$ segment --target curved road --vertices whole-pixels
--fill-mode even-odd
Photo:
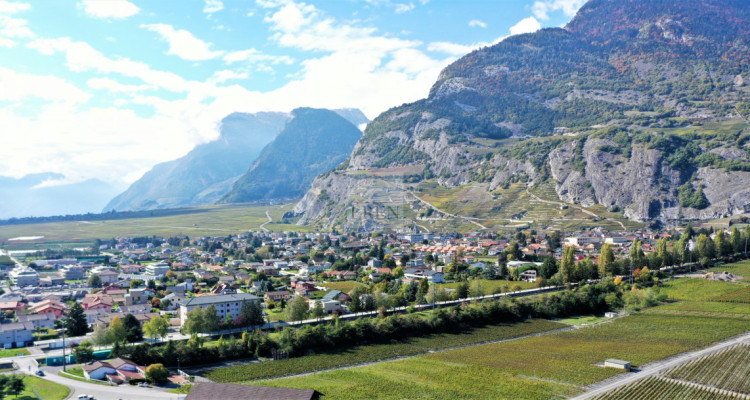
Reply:
[[[90,395],[99,400],[177,400],[185,397],[183,395],[178,395],[151,388],[143,388],[129,385],[111,386],[89,383],[67,378],[57,375],[57,371],[62,369],[58,367],[42,367],[45,374],[42,378],[65,386],[71,389],[71,392],[67,399],[77,399],[79,395],[84,394]],[[34,360],[34,356],[26,356],[13,359],[19,367],[18,372],[32,375],[36,370]]]

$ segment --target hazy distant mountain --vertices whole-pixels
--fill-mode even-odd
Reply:
[[[348,118],[344,118],[341,111],[333,111],[322,109],[300,108],[292,111],[292,117],[273,142],[266,147],[253,165],[234,185],[232,190],[220,200],[226,203],[292,199],[301,197],[309,187],[313,179],[319,174],[327,172],[340,163],[348,156],[362,133],[353,122],[358,122],[356,116],[361,115],[358,125],[368,122],[359,110],[350,110],[344,113]]]
[[[178,159],[158,164],[132,185],[124,192],[113,199],[105,206],[104,211],[117,210],[140,210],[208,204],[212,204],[229,190],[232,184],[248,167],[257,158],[264,146],[271,142],[289,118],[288,113],[272,112],[263,112],[253,114],[233,113],[222,120],[220,138],[197,146],[186,155]]]
[[[61,181],[66,177],[55,173],[29,174],[19,179],[0,176],[0,219],[17,218],[33,216],[47,216],[73,214],[83,214],[91,212],[98,212],[107,201],[121,189],[96,179],[90,179],[82,182],[47,186],[41,184],[50,181]]]

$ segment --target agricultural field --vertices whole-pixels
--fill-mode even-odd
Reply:
[[[574,330],[547,334],[512,341],[477,346],[418,356],[405,359],[299,377],[257,382],[252,384],[315,389],[325,394],[327,399],[374,398],[390,399],[411,398],[461,399],[490,398],[546,399],[566,397],[583,393],[589,385],[622,372],[594,365],[608,358],[628,360],[636,367],[680,353],[705,347],[717,341],[734,336],[749,329],[747,314],[743,314],[745,303],[678,301],[644,310],[609,322]],[[696,290],[705,299],[744,288],[741,284],[698,280],[680,279],[669,283],[668,291],[678,297],[687,297],[687,290]],[[701,304],[711,305],[701,311]],[[684,307],[677,306],[684,303],[691,303]]]
[[[317,354],[284,360],[248,364],[211,370],[205,376],[216,382],[229,383],[246,382],[257,379],[271,378],[317,371],[344,366],[394,358],[424,354],[430,351],[480,343],[502,340],[565,327],[565,325],[545,320],[531,320],[520,323],[492,325],[460,333],[451,333],[437,334],[404,340],[399,343],[362,346],[338,352]]]
[[[714,301],[724,302],[739,303],[750,303],[750,285],[748,287],[731,292],[713,298]]]
[[[265,213],[268,211],[274,222],[280,222],[284,213],[292,209],[292,204],[277,206],[257,206],[244,204],[224,205],[196,207],[177,210],[170,215],[139,218],[118,219],[95,221],[73,221],[12,225],[0,225],[0,241],[8,250],[20,250],[38,243],[83,243],[87,243],[97,238],[103,239],[121,236],[133,236],[160,235],[165,236],[182,234],[191,236],[235,234],[246,230],[259,230],[260,225],[268,221]],[[280,230],[289,229],[289,225],[270,223],[264,226],[270,230]],[[43,236],[43,238],[32,241],[7,241],[11,238]]]
[[[662,293],[666,294],[671,300],[707,301],[711,301],[718,297],[748,287],[739,283],[734,283],[693,278],[685,278],[668,282],[662,289]]]
[[[716,389],[709,389],[691,385],[687,383],[665,379],[661,377],[651,377],[622,387],[594,398],[596,400],[622,400],[645,399],[694,399],[717,400],[727,400],[740,399],[745,398],[736,395],[725,393],[721,393]]]
[[[723,351],[709,355],[677,367],[661,374],[669,378],[697,383],[717,388],[750,395],[750,345],[737,345]]]

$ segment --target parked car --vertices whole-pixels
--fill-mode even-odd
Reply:
[[[38,370],[34,373],[38,376],[45,376],[45,374],[42,370]]]

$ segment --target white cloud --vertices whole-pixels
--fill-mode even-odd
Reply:
[[[237,62],[246,62],[251,63],[268,62],[273,65],[280,64],[285,64],[289,65],[293,63],[294,59],[288,56],[277,56],[265,54],[262,53],[256,49],[248,49],[246,50],[242,50],[229,52],[224,55],[223,59],[227,65]]]
[[[219,57],[224,52],[209,50],[212,44],[203,41],[195,37],[189,31],[181,29],[176,30],[171,25],[163,24],[145,24],[140,26],[150,31],[158,33],[169,45],[169,49],[166,54],[175,55],[185,60],[192,61],[198,61],[207,60]]]
[[[265,21],[272,23],[277,30],[292,33],[299,31],[302,27],[309,24],[312,19],[316,16],[315,8],[310,5],[290,3],[285,5],[278,11],[272,14],[272,16],[266,18]]]
[[[566,15],[572,17],[587,0],[537,0],[532,6],[532,12],[537,19],[544,20],[550,19],[549,13],[555,11],[561,11]]]
[[[66,80],[55,76],[43,76],[17,72],[8,68],[0,67],[0,87],[4,88],[0,92],[0,101],[8,101],[15,102],[27,99],[35,98],[55,102],[76,104],[74,103],[85,103],[90,99],[91,95],[85,92]]]
[[[67,67],[73,72],[96,71],[102,73],[117,73],[125,76],[139,78],[148,84],[157,88],[161,88],[175,92],[183,92],[188,90],[188,82],[175,73],[153,70],[146,63],[132,61],[126,58],[114,59],[107,57],[84,42],[77,42],[67,38],[57,38],[55,39],[37,39],[26,45],[45,55],[50,55],[60,52],[65,54]]]
[[[148,85],[126,85],[109,78],[92,78],[87,81],[87,85],[91,88],[97,90],[106,90],[110,92],[117,93],[126,92],[140,92],[145,90],[152,89],[152,87]]]
[[[221,71],[216,71],[213,75],[211,79],[213,82],[220,83],[226,82],[228,80],[232,80],[247,79],[249,75],[244,72],[237,72],[230,70],[219,70]]]
[[[136,5],[126,0],[82,0],[79,4],[79,8],[82,8],[87,15],[97,18],[109,18],[122,19],[130,17],[138,13],[140,10]]]
[[[467,24],[471,27],[474,27],[487,28],[487,23],[480,20],[472,20]]]
[[[0,0],[0,14],[14,14],[23,11],[29,10],[31,7],[30,3],[14,2]]]
[[[466,45],[458,44],[450,42],[431,42],[427,48],[430,51],[443,52],[441,53],[449,54],[455,56],[462,56],[481,46],[482,45]]]
[[[407,12],[413,10],[416,6],[411,2],[407,4],[405,3],[401,3],[395,4],[395,13],[399,14]]]
[[[534,32],[541,29],[541,23],[532,16],[523,19],[516,24],[510,28],[511,35],[515,35],[520,34]]]
[[[224,4],[219,0],[205,0],[204,8],[203,9],[203,13],[209,13],[207,14],[215,13],[224,9]]]

